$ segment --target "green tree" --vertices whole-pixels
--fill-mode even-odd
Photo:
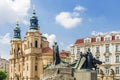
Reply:
[[[0,80],[2,80],[6,79],[7,75],[7,73],[5,71],[1,70],[0,71]]]

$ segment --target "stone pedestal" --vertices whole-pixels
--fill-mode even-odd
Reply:
[[[40,80],[74,80],[73,73],[73,72],[72,68],[50,68],[52,69],[47,69],[45,70],[43,75],[42,75]]]
[[[75,80],[97,80],[97,75],[96,71],[84,69],[82,70],[75,70],[74,74]]]

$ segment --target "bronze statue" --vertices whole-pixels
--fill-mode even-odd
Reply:
[[[60,64],[61,60],[59,54],[59,48],[56,41],[55,43],[54,41],[53,50],[53,61],[54,65]]]
[[[87,53],[83,54],[82,51],[78,60],[74,66],[73,68],[78,69],[88,69],[92,70],[94,67],[96,70],[97,66],[96,64],[102,64],[102,62],[98,60],[97,60],[93,57],[91,51],[90,53],[90,49],[88,49]],[[72,63],[72,65],[73,65],[73,64]]]

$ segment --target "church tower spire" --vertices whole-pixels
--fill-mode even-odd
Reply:
[[[14,30],[14,39],[17,39],[15,38],[20,39],[21,39],[21,32],[18,21],[17,20],[16,26]]]
[[[38,19],[36,15],[35,9],[33,9],[33,13],[30,19],[30,30],[39,30]]]

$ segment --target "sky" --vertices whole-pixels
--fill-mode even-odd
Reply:
[[[70,45],[74,44],[77,39],[88,37],[93,36],[91,35],[110,33],[115,33],[120,32],[120,8],[119,10],[120,7],[119,2],[120,4],[120,0],[0,0],[0,54],[2,58],[4,58],[9,59],[10,53],[10,42],[13,38],[13,30],[15,27],[17,21],[19,21],[19,24],[21,29],[22,39],[24,39],[25,35],[25,34],[29,29],[29,27],[30,21],[29,21],[33,11],[33,8],[35,8],[38,18],[40,27],[40,31],[43,35],[47,37],[48,41],[50,42],[50,46],[52,46],[54,41],[57,41],[59,45],[60,51],[63,50],[69,50],[70,46]]]

